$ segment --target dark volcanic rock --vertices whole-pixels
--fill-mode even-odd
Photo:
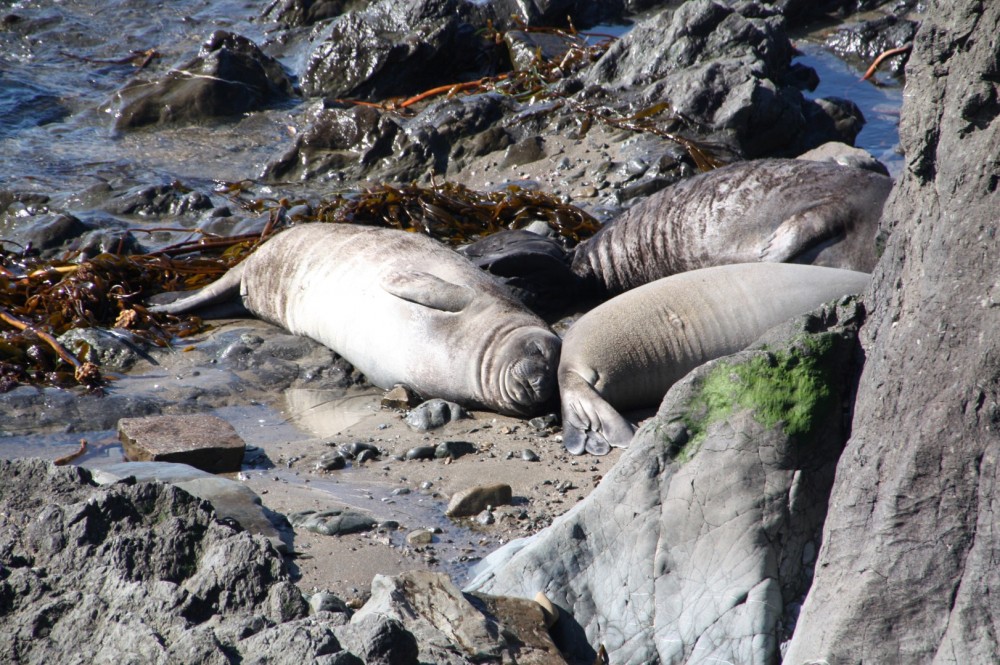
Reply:
[[[870,300],[875,306],[862,332],[867,360],[859,388],[853,434],[838,469],[814,583],[806,602],[785,662],[874,663],[957,663],[992,662],[1000,650],[995,618],[1000,614],[1000,571],[996,564],[1000,545],[996,528],[1000,443],[1000,287],[997,270],[1000,241],[997,231],[997,156],[1000,152],[1000,104],[998,100],[1000,4],[969,0],[933,4],[920,29],[907,68],[907,89],[900,132],[907,163],[882,216],[883,229],[892,234],[873,278]]]
[[[310,55],[301,79],[303,93],[310,96],[355,97],[377,100],[396,95],[414,94],[426,88],[459,80],[462,73],[476,70],[475,53],[481,44],[472,26],[463,21],[460,10],[463,5],[456,0],[417,0],[403,3],[396,0],[382,0],[362,11],[347,13],[331,25],[323,39]]]
[[[268,20],[273,20],[290,27],[311,25],[318,22],[336,17],[349,11],[365,9],[371,0],[274,0],[264,11],[263,17]]]
[[[779,642],[787,638],[801,599],[808,588],[836,463],[848,434],[846,408],[850,404],[860,363],[856,335],[861,316],[861,306],[851,300],[792,321],[769,332],[757,347],[701,366],[671,388],[655,417],[640,428],[627,451],[592,494],[538,535],[504,546],[485,560],[469,590],[531,598],[541,589],[563,611],[553,630],[556,643],[577,662],[595,662],[590,645],[604,644],[613,663],[743,662],[770,663],[779,661]]]
[[[819,136],[804,137],[812,115],[824,111],[804,99],[793,83],[790,65],[793,49],[784,30],[783,19],[765,6],[752,2],[739,4],[736,10],[717,0],[692,0],[674,11],[666,10],[640,24],[611,47],[584,77],[585,82],[602,87],[616,95],[625,95],[647,106],[667,99],[673,111],[708,129],[746,157],[801,152],[829,140],[853,141],[853,136],[837,135],[835,123]]]
[[[826,44],[837,53],[845,57],[852,56],[870,63],[882,53],[890,49],[902,47],[913,40],[918,26],[916,22],[891,16],[887,16],[879,19],[846,26],[839,29],[826,39]],[[902,75],[907,58],[902,56],[890,59],[881,68],[897,76]]]
[[[216,31],[203,45],[198,55],[153,83],[136,79],[117,94],[121,104],[116,114],[116,129],[129,129],[154,124],[197,122],[216,117],[237,115],[285,100],[294,93],[294,86],[279,63],[265,54],[249,39],[226,31]]]
[[[264,539],[239,532],[215,520],[206,503],[168,485],[119,483],[102,489],[94,486],[87,471],[76,467],[55,467],[39,460],[0,461],[0,651],[15,662],[66,662],[68,644],[77,662],[224,662],[231,653],[239,653],[238,641],[268,627],[305,616],[308,607],[285,573],[280,557]]]

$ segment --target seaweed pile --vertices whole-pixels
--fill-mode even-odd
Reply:
[[[42,260],[23,247],[12,251],[0,240],[0,393],[22,384],[79,387],[99,392],[108,380],[96,365],[84,360],[90,353],[85,343],[79,343],[74,354],[57,339],[71,329],[95,327],[121,329],[135,339],[161,348],[205,329],[199,317],[151,313],[144,304],[150,296],[161,292],[196,289],[210,283],[253,251],[261,242],[290,224],[319,222],[376,225],[423,233],[455,247],[500,230],[521,228],[542,220],[570,246],[593,234],[600,226],[589,214],[546,193],[510,186],[501,191],[479,192],[455,183],[397,187],[386,184],[358,193],[336,195],[311,206],[297,206],[308,213],[289,215],[296,204],[287,200],[253,198],[252,182],[223,183],[218,190],[246,210],[268,211],[271,219],[259,234],[223,237],[206,234],[144,254],[103,253],[78,263],[73,256]],[[140,229],[144,231],[191,231],[184,229]]]

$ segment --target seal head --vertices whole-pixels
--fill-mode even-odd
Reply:
[[[492,393],[495,402],[504,406],[508,412],[519,415],[530,415],[538,412],[540,408],[552,399],[557,391],[556,371],[559,361],[561,342],[557,335],[544,328],[524,326],[514,329],[497,341],[491,353],[486,356],[497,359],[492,363],[484,362],[480,367],[482,387],[486,394]]]

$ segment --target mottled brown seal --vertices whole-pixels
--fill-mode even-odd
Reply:
[[[876,236],[882,208],[892,186],[891,179],[879,173],[830,163],[789,159],[764,159],[737,163],[689,178],[657,193],[621,215],[576,249],[571,269],[593,289],[610,296],[669,275],[716,265],[761,261],[801,263],[870,272],[877,260]]]
[[[562,412],[564,445],[570,453],[606,454],[612,446],[627,446],[635,428],[619,411],[656,406],[673,383],[704,362],[744,349],[771,327],[833,299],[865,290],[870,275],[854,271],[792,264],[752,263],[720,266],[678,274],[635,288],[602,304],[575,321],[564,337],[558,375]]]
[[[192,296],[154,309],[170,313],[190,311],[240,294],[245,307],[254,315],[325,344],[357,367],[372,383],[385,389],[401,382],[425,397],[438,397],[511,415],[529,415],[554,394],[560,341],[544,322],[517,302],[504,287],[454,251],[428,237],[389,229],[337,224],[306,224],[286,230],[267,242],[219,280]]]

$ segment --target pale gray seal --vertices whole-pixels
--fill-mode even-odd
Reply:
[[[655,194],[612,221],[574,251],[572,268],[591,288],[610,296],[672,274],[718,265],[759,261],[802,263],[870,272],[877,261],[876,237],[881,210],[893,184],[889,177],[867,170],[828,163],[790,159],[765,159],[732,164],[682,181]]]
[[[254,315],[322,343],[347,359],[375,385],[387,389],[400,382],[426,397],[438,397],[513,415],[532,414],[553,395],[560,342],[543,321],[523,307],[504,287],[459,254],[428,237],[396,230],[343,224],[314,224],[299,225],[276,235],[219,280],[192,296],[153,310],[170,313],[190,311],[240,294],[245,307]]]
[[[564,445],[570,453],[606,454],[612,446],[627,446],[634,431],[633,425],[618,412],[657,405],[672,384],[702,363],[743,349],[769,329],[794,316],[808,312],[829,300],[865,290],[870,276],[861,272],[792,264],[750,263],[714,267],[678,274],[636,288],[599,305],[572,324],[564,337],[558,375],[562,412]]]

